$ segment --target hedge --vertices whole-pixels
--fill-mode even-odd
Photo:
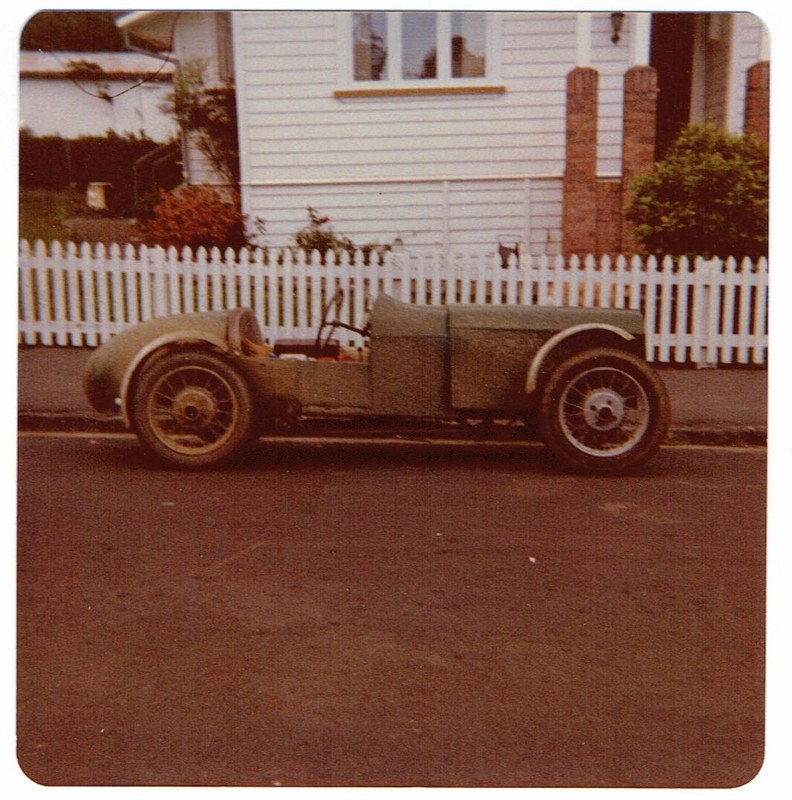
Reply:
[[[66,139],[54,136],[35,137],[23,132],[20,136],[19,162],[20,166],[19,181],[21,188],[59,190],[74,186],[83,191],[90,182],[107,182],[113,187],[109,195],[111,210],[119,212],[132,212],[134,204],[134,164],[140,158],[160,146],[153,140],[131,136],[122,137],[109,132],[105,137],[80,137],[76,139]]]

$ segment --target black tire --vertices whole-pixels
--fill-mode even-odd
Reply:
[[[255,419],[251,393],[244,379],[225,360],[208,352],[184,351],[170,354],[156,360],[144,370],[134,389],[132,419],[137,433],[145,448],[165,462],[181,467],[200,468],[224,464],[234,457],[253,437]]]
[[[573,470],[602,475],[618,474],[635,468],[650,457],[667,435],[670,412],[666,389],[658,375],[641,359],[627,352],[609,348],[597,348],[584,351],[567,358],[554,368],[545,382],[539,399],[538,414],[539,429],[547,446],[560,462]]]

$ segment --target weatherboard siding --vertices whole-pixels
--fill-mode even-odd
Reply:
[[[505,87],[503,94],[338,98],[335,91],[348,87],[339,50],[343,28],[337,12],[301,12],[235,13],[234,32],[237,43],[237,84],[242,101],[243,196],[247,215],[262,222],[262,239],[271,246],[290,244],[296,231],[307,224],[307,205],[329,216],[336,231],[360,243],[392,244],[398,238],[408,247],[466,245],[528,244],[534,253],[558,253],[561,221],[561,179],[564,167],[565,79],[576,57],[576,14],[510,13],[502,14],[500,66],[491,83]]]

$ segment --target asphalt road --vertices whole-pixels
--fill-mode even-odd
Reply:
[[[18,607],[18,758],[29,778],[48,785],[196,785],[544,787],[564,786],[727,787],[748,782],[762,765],[763,682],[765,451],[665,447],[640,476],[612,480],[561,473],[537,446],[521,454],[454,448],[261,445],[247,464],[221,472],[187,474],[155,466],[129,437],[22,435],[19,440]]]

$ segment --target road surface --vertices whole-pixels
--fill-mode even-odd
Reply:
[[[31,780],[50,785],[168,785],[549,787],[560,786],[736,786],[752,779],[762,762],[765,531],[764,450],[664,448],[639,476],[606,480],[565,474],[537,446],[519,452],[464,448],[262,444],[244,466],[194,475],[159,467],[128,437],[21,435],[19,442],[18,615],[18,758]]]

